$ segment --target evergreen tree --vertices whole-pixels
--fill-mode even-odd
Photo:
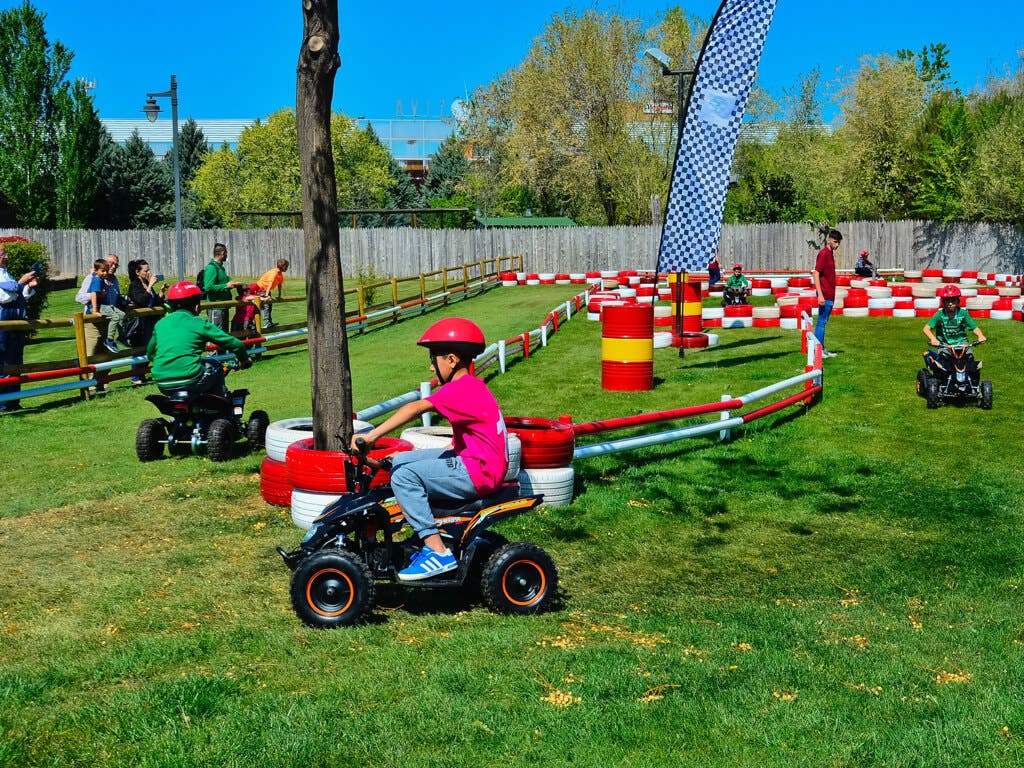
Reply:
[[[88,227],[95,229],[128,229],[130,218],[127,208],[127,197],[120,181],[124,175],[124,149],[114,141],[105,127],[101,125],[98,141],[98,152],[93,164],[95,175],[98,180],[98,188],[93,201],[93,208],[88,220]]]
[[[451,198],[456,192],[470,170],[470,164],[463,152],[460,141],[454,136],[449,136],[435,154],[431,156],[430,167],[423,186],[423,197],[428,201],[438,198]]]
[[[62,88],[57,95],[56,103],[62,118],[55,126],[55,137],[57,152],[57,161],[55,179],[55,217],[57,228],[82,228],[90,217],[100,184],[95,165],[100,152],[101,138],[105,131],[93,106],[92,100],[83,84],[79,81],[68,87]]]
[[[182,212],[182,223],[184,228],[211,228],[221,225],[220,219],[202,208],[197,193],[191,188],[191,182],[202,165],[207,154],[211,151],[202,130],[194,119],[190,117],[179,127],[179,166]],[[169,208],[164,215],[171,222],[175,218],[173,194],[173,153],[168,153],[163,160],[165,171],[171,179],[172,197],[168,204]]]
[[[123,190],[125,207],[128,218],[128,229],[166,228],[173,226],[173,179],[164,165],[158,162],[151,147],[134,131],[125,144],[123,150],[123,162],[119,181]],[[171,217],[167,216],[169,202]]]

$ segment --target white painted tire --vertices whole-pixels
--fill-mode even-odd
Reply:
[[[509,432],[507,435],[508,467],[507,471],[503,479],[505,483],[516,481],[520,471],[522,449],[520,440],[517,434]]]
[[[522,495],[543,494],[542,504],[546,506],[557,507],[570,505],[573,497],[574,471],[572,467],[558,467],[560,468],[522,469],[519,473],[518,478]]]
[[[407,428],[401,433],[400,437],[412,444],[414,449],[431,449],[452,447],[453,429],[449,426],[418,426]]]
[[[653,337],[653,349],[672,347],[672,332],[654,332]]]
[[[313,417],[301,417],[281,420],[272,423],[268,426],[265,439],[266,454],[276,461],[286,461],[286,454],[288,446],[301,439],[313,437]],[[353,421],[354,432],[359,433],[369,431],[374,427],[371,423],[357,419]]]
[[[312,524],[323,512],[326,507],[341,498],[341,494],[330,494],[294,489],[291,495],[291,514],[293,523],[304,530],[308,530]]]

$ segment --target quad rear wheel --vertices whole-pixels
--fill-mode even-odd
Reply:
[[[268,414],[262,410],[257,410],[252,413],[246,425],[246,436],[251,450],[264,447],[266,434],[270,422]]]
[[[290,595],[293,609],[305,625],[315,628],[331,628],[356,624],[364,618],[373,606],[375,587],[366,564],[355,554],[339,549],[327,549],[319,552],[303,560],[293,572],[290,588]]]
[[[558,584],[557,567],[549,555],[541,548],[527,543],[515,542],[500,547],[488,560],[483,572],[481,587],[484,600],[488,607],[497,613],[523,615],[538,613],[550,607],[555,601]]]
[[[146,419],[139,426],[136,437],[136,450],[139,460],[145,462],[157,460],[163,456],[163,445],[162,441],[166,439],[167,432],[165,422],[159,419]]]

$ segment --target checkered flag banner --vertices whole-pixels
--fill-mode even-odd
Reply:
[[[706,37],[691,84],[682,134],[679,138],[657,265],[659,273],[704,270],[719,244],[728,180],[736,144],[746,106],[777,0],[723,0]]]

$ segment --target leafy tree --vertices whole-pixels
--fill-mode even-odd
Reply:
[[[837,131],[849,150],[846,158],[845,177],[853,184],[837,190],[847,193],[841,204],[851,217],[866,218],[876,217],[901,218],[912,210],[914,186],[912,148],[915,124],[922,114],[926,103],[926,87],[912,63],[889,56],[863,59],[855,81],[844,91],[841,109],[845,124]]]
[[[181,190],[182,220],[184,228],[208,228],[217,226],[222,223],[217,217],[207,212],[200,206],[197,194],[189,185],[210,149],[202,130],[193,118],[189,117],[181,125],[179,131],[179,169]],[[168,152],[163,159],[166,173],[171,180],[173,192],[173,153]],[[173,221],[175,217],[173,196],[164,215],[168,221]]]
[[[538,210],[540,202],[536,193],[529,187],[522,185],[510,185],[501,190],[498,196],[497,204],[493,213],[497,216],[522,216],[528,211]]]
[[[916,130],[914,154],[917,165],[918,186],[911,210],[915,216],[946,222],[960,218],[963,213],[963,185],[973,159],[976,138],[972,120],[965,98],[951,92],[945,92],[932,97]]]
[[[295,111],[285,108],[269,116],[266,122],[259,121],[242,131],[236,152],[227,147],[206,155],[189,187],[198,195],[200,208],[231,226],[240,225],[236,212],[240,210],[295,211],[300,209],[301,195],[297,128]],[[390,155],[380,142],[373,139],[352,120],[338,113],[331,117],[331,136],[338,207],[383,207],[386,193],[396,183],[389,170]]]
[[[897,51],[897,59],[913,63],[917,68],[919,78],[927,87],[930,93],[935,94],[948,90],[956,90],[955,83],[952,79],[948,59],[949,48],[943,43],[932,43],[916,53],[909,49],[901,49]]]
[[[26,1],[22,6],[0,12],[0,153],[0,182],[9,201],[16,210],[23,226],[48,228],[54,224],[55,169],[57,150],[53,132],[59,116],[54,94],[69,72],[72,55],[60,42],[49,44],[44,27],[45,15],[38,12]]]

